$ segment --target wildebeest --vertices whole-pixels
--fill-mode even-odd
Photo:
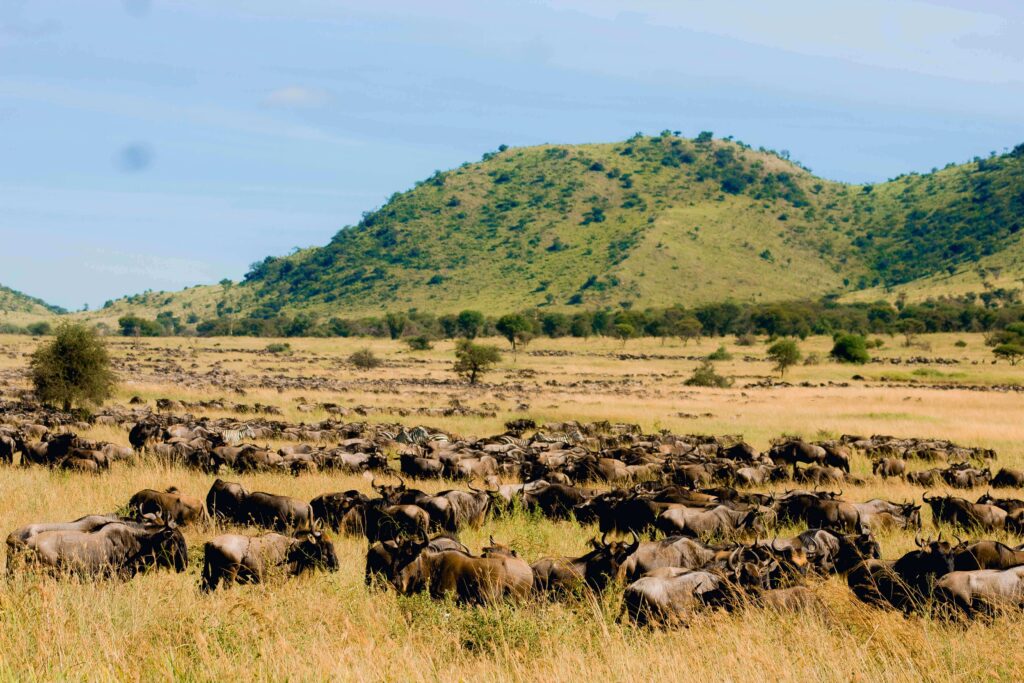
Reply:
[[[430,515],[417,505],[409,504],[388,505],[383,499],[373,499],[365,507],[365,521],[364,532],[369,542],[392,540],[405,536],[417,536],[421,534],[425,535],[430,527]]]
[[[75,530],[57,530],[43,531],[29,536],[24,543],[24,557],[26,564],[44,567],[58,574],[72,574],[84,576],[113,576],[128,578],[149,567],[169,567],[180,573],[187,568],[188,559],[186,543],[180,531],[173,524],[142,527],[118,522],[110,522],[87,531]]]
[[[478,527],[482,525],[489,509],[491,504],[491,498],[486,491],[476,489],[470,484],[471,491],[449,490],[437,493],[417,504],[429,514],[431,523],[442,530],[455,533],[465,526]]]
[[[935,485],[939,482],[942,470],[938,468],[933,468],[914,472],[908,472],[903,476],[908,483],[914,484],[919,486],[930,487]]]
[[[311,508],[315,524],[322,524],[336,532],[342,532],[352,535],[359,535],[364,534],[366,507],[370,502],[369,497],[355,489],[343,492],[329,493],[318,496],[310,501]]]
[[[895,561],[865,560],[853,568],[847,575],[848,585],[857,597],[864,602],[881,606],[890,605],[907,613],[921,607],[931,593],[934,581],[954,570],[953,545],[940,539],[936,541],[925,542],[916,540],[919,549],[907,553]]]
[[[960,464],[958,465],[952,465],[939,472],[944,481],[952,488],[967,489],[988,485],[992,476],[989,468],[979,469]]]
[[[239,518],[244,500],[249,496],[249,491],[239,483],[233,482],[227,482],[218,478],[213,483],[206,499],[208,513],[214,520],[225,520],[232,521]]]
[[[883,457],[874,461],[872,465],[872,473],[879,475],[882,479],[886,479],[890,477],[899,477],[904,476],[906,469],[906,462],[899,458],[887,457]]]
[[[274,568],[281,569],[290,577],[315,568],[337,571],[339,564],[334,545],[319,532],[301,532],[295,536],[283,536],[275,532],[253,537],[235,534],[227,534],[216,537],[205,544],[201,588],[205,591],[214,590],[222,580],[226,586],[236,582],[251,583],[261,583]]]
[[[437,552],[429,550],[425,540],[407,544],[407,552],[398,562],[393,584],[398,591],[407,595],[422,591],[428,586],[432,598],[442,598],[451,594],[459,603],[478,604],[491,604],[503,599],[526,599],[532,590],[533,582],[532,571],[527,563],[520,558],[503,554],[489,557],[477,557],[453,550]]]
[[[1001,488],[1024,488],[1024,471],[1020,470],[1003,467],[993,476],[990,483],[992,487]]]
[[[935,596],[938,603],[950,606],[970,616],[977,612],[989,614],[1001,607],[1019,608],[1024,605],[1024,565],[1007,569],[982,569],[970,571],[955,571],[943,576],[936,582]]]
[[[962,543],[954,549],[954,568],[958,571],[967,571],[981,569],[1007,569],[1017,566],[1024,565],[1024,550],[1018,548],[1014,549],[998,541],[985,540],[972,543]]]
[[[853,504],[838,499],[841,494],[835,494],[824,492],[807,492],[800,491],[788,493],[777,499],[774,507],[780,523],[804,523],[813,528],[817,527],[857,532],[863,532],[860,513]]]
[[[861,515],[861,524],[865,527],[876,531],[887,528],[897,528],[904,529],[921,527],[920,506],[910,502],[899,504],[877,498],[863,503],[851,503]]]
[[[207,520],[208,516],[204,503],[199,499],[183,493],[176,487],[171,486],[165,491],[158,491],[151,489],[143,489],[132,496],[127,506],[132,515],[139,519],[148,514],[158,515],[165,521],[172,521],[179,525],[184,525]]]
[[[714,536],[729,537],[739,533],[750,531],[759,534],[765,532],[765,525],[762,519],[763,515],[772,511],[766,509],[753,508],[740,510],[721,505],[709,510],[684,507],[671,507],[659,515],[655,527],[667,535],[680,535],[694,537],[703,537]]]
[[[978,498],[977,503],[984,504],[994,505],[1003,509],[1009,513],[1013,513],[1024,508],[1024,500],[1009,498],[994,498],[989,491]]]
[[[1005,528],[1008,515],[1007,511],[997,506],[988,504],[973,503],[962,498],[951,496],[938,496],[928,497],[926,492],[922,499],[931,507],[933,515],[933,523],[937,526],[941,522],[965,528],[976,528],[991,531]]]
[[[627,582],[635,581],[648,572],[661,567],[678,567],[692,569],[699,569],[713,562],[726,560],[735,549],[735,546],[708,546],[694,539],[686,537],[675,536],[655,541],[646,541],[637,545],[633,551],[629,553],[621,563],[616,577]]]
[[[396,540],[379,541],[371,545],[367,551],[365,570],[365,582],[367,586],[391,584],[395,577],[398,562],[404,557],[410,557],[414,550],[402,547],[421,539],[404,537]],[[440,552],[449,550],[462,552],[469,555],[470,550],[456,539],[446,534],[439,534],[427,540],[427,549],[434,552]]]
[[[304,530],[312,530],[313,520],[312,508],[308,502],[287,496],[256,491],[246,495],[242,500],[234,521],[242,524],[251,524],[281,531]]]
[[[563,557],[551,557],[543,558],[531,565],[535,589],[539,592],[549,592],[555,594],[570,593],[586,585],[595,590],[602,590],[610,580],[617,578],[620,566],[639,546],[639,540],[635,535],[632,544],[614,541],[608,542],[603,535],[600,540],[595,538],[590,541],[592,550],[577,558]]]

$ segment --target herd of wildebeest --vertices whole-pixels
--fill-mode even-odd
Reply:
[[[510,421],[501,435],[470,439],[423,427],[329,421],[304,425],[266,419],[197,418],[138,407],[110,409],[85,423],[29,402],[0,402],[0,460],[12,466],[48,466],[100,475],[114,462],[152,458],[206,472],[215,478],[204,500],[174,488],[138,491],[117,513],[91,514],[70,522],[31,524],[12,531],[7,539],[7,573],[35,568],[61,575],[129,577],[154,566],[184,571],[190,563],[182,526],[251,526],[265,533],[219,535],[204,543],[200,588],[208,592],[223,584],[262,582],[275,574],[297,575],[312,569],[337,570],[340,562],[329,532],[366,537],[366,585],[478,605],[542,595],[555,599],[624,585],[621,619],[636,624],[684,625],[696,609],[756,604],[792,611],[820,608],[813,577],[842,574],[856,598],[876,606],[946,615],[987,615],[1024,606],[1024,549],[993,540],[922,539],[921,505],[911,501],[846,501],[842,486],[895,477],[921,486],[1024,488],[1024,472],[1004,467],[991,474],[995,452],[940,440],[849,436],[817,443],[783,436],[762,453],[738,437],[643,433],[636,425],[574,422],[538,425],[527,419]],[[518,511],[598,528],[589,551],[578,557],[548,557],[529,563],[495,539],[477,555],[458,540],[460,531]],[[1024,534],[1024,500],[983,495],[976,501],[924,492],[934,525],[948,524],[961,533]],[[330,470],[364,475],[373,491],[328,492],[309,501],[249,489],[241,483],[220,478],[279,471],[294,474]],[[883,559],[877,533],[894,528],[914,531],[917,548],[895,559]],[[125,428],[131,447],[90,442],[75,434],[96,423]],[[406,479],[463,482],[465,487],[430,493],[409,486]],[[870,458],[872,476],[851,474],[851,461]],[[290,442],[278,449],[257,445],[272,440]],[[804,529],[792,537],[779,537],[779,529]],[[935,464],[931,469],[910,469],[909,463]]]

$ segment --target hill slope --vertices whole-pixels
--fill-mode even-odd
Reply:
[[[937,282],[956,281],[949,293],[971,290],[978,269],[991,269],[976,285],[991,286],[992,271],[1016,277],[1024,219],[1024,144],[1009,154],[947,167],[928,174],[911,174],[871,187],[824,181],[781,157],[727,140],[689,140],[667,133],[654,137],[637,136],[622,143],[501,149],[478,162],[435,174],[338,233],[327,245],[256,264],[242,284],[225,292],[199,286],[176,295],[153,294],[121,300],[107,313],[168,311],[206,318],[224,311],[267,317],[279,312],[350,316],[413,308],[440,313],[476,308],[495,313],[541,305],[570,310],[576,306],[697,304],[720,300],[757,301],[805,299],[832,292],[854,298],[892,296],[896,292],[934,292]]]
[[[40,299],[29,296],[19,291],[0,285],[0,323],[5,323],[17,325],[21,325],[50,318],[56,315],[67,312],[62,308],[48,304]]]

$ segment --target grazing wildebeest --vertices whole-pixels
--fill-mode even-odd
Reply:
[[[920,528],[921,524],[920,512],[921,506],[910,502],[899,504],[877,498],[863,503],[851,503],[861,515],[861,521],[862,525],[875,531],[887,528],[897,528],[906,529],[911,527]]]
[[[1003,467],[991,479],[991,486],[999,488],[1024,488],[1024,471],[1020,470]]]
[[[378,541],[370,546],[367,551],[365,570],[365,583],[369,586],[375,585],[379,586],[390,585],[395,578],[396,564],[402,557],[411,556],[411,550],[402,547],[408,544],[415,543],[418,539],[405,537],[397,540]],[[427,540],[427,549],[434,552],[450,551],[458,551],[470,555],[469,549],[454,538],[445,534],[439,534]]]
[[[644,574],[660,567],[679,567],[698,570],[712,562],[723,561],[735,550],[735,546],[707,546],[696,540],[686,537],[675,536],[655,541],[646,541],[637,545],[635,549],[627,555],[621,563],[617,575],[611,575],[627,582],[636,581]]]
[[[253,537],[235,534],[227,534],[216,537],[205,544],[201,588],[204,592],[214,590],[222,580],[226,586],[236,582],[251,583],[261,583],[274,568],[281,569],[289,576],[294,576],[315,568],[337,571],[339,564],[334,545],[319,532],[301,532],[295,536],[283,536],[275,532]]]
[[[765,525],[761,516],[772,511],[766,509],[751,508],[739,510],[721,505],[709,510],[685,507],[673,507],[666,510],[658,516],[655,527],[667,535],[680,535],[694,537],[702,537],[715,536],[730,537],[738,533],[750,531],[759,534],[765,532]]]
[[[934,581],[954,570],[954,548],[950,543],[940,540],[929,542],[916,541],[919,549],[905,554],[896,561],[865,560],[853,568],[847,575],[848,585],[857,597],[864,602],[881,606],[890,605],[907,613],[921,607],[931,593]]]
[[[120,522],[109,522],[90,531],[70,530],[43,531],[29,536],[24,545],[24,557],[26,564],[44,567],[58,574],[72,574],[84,576],[114,576],[128,578],[149,567],[169,567],[178,572],[185,571],[188,561],[186,543],[181,533],[173,524],[141,527]]]
[[[173,486],[164,491],[158,491],[151,489],[145,489],[134,494],[128,504],[128,509],[135,518],[141,519],[148,514],[154,514],[159,516],[165,521],[172,521],[179,525],[184,525],[207,520],[208,516],[204,503],[199,499],[180,492],[178,488]]]
[[[1009,498],[994,498],[989,491],[978,498],[977,503],[984,504],[994,505],[1003,509],[1009,513],[1013,513],[1024,508],[1024,500]]]
[[[929,498],[926,492],[923,496],[923,501],[931,507],[933,515],[933,523],[937,526],[941,522],[965,528],[976,528],[991,531],[1005,528],[1008,515],[1007,511],[995,505],[974,503],[958,497],[948,496],[934,496]]]
[[[881,476],[882,480],[892,477],[903,477],[906,471],[906,462],[900,458],[884,457],[874,461],[872,465],[872,473]]]
[[[428,549],[426,541],[408,544],[408,552],[397,562],[397,569],[393,584],[400,593],[410,595],[423,590],[428,586],[431,597],[438,599],[451,594],[459,603],[478,604],[492,604],[505,598],[521,600],[527,598],[532,590],[533,582],[532,571],[527,563],[520,558],[502,554],[488,557],[474,557],[458,551],[447,551],[435,552]]]
[[[312,530],[313,516],[310,503],[287,496],[256,491],[251,493],[243,499],[235,521],[244,524],[250,524],[282,531],[299,530]]]
[[[403,536],[416,536],[427,533],[430,525],[430,517],[428,513],[417,505],[407,504],[387,505],[383,499],[373,499],[365,507],[365,525],[364,532],[370,543],[379,541],[394,540]]]
[[[234,521],[240,517],[243,502],[249,495],[249,491],[239,483],[233,482],[227,482],[218,478],[212,485],[206,499],[208,513],[211,518],[218,520]]]
[[[329,493],[318,496],[310,501],[314,522],[318,524],[324,524],[335,532],[343,532],[350,535],[362,535],[365,528],[365,510],[370,501],[369,497],[355,489],[343,492]]]

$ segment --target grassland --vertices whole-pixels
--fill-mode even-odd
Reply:
[[[840,578],[815,584],[827,607],[820,614],[781,616],[752,607],[738,613],[703,613],[686,629],[668,632],[637,630],[617,624],[619,591],[611,591],[602,598],[479,609],[367,591],[361,578],[365,540],[339,537],[340,571],[200,595],[196,563],[184,574],[153,573],[128,582],[81,583],[17,574],[0,586],[0,677],[12,680],[441,680],[886,680],[1020,680],[1024,615],[1000,616],[991,623],[944,623],[870,608],[855,601]],[[539,340],[513,358],[512,354],[476,388],[450,381],[451,344],[439,342],[433,351],[409,352],[402,343],[380,340],[290,339],[292,355],[270,355],[263,350],[269,339],[197,339],[113,340],[112,349],[125,367],[117,403],[134,396],[262,402],[280,407],[291,422],[328,418],[299,406],[323,400],[368,409],[367,420],[431,425],[468,435],[495,433],[508,418],[614,420],[689,433],[741,433],[760,449],[781,432],[812,437],[850,433],[940,437],[997,449],[1001,465],[1024,467],[1024,421],[1020,420],[1022,393],[983,390],[1024,381],[1024,369],[993,364],[980,335],[935,335],[920,338],[931,348],[905,348],[892,338],[876,354],[889,360],[918,356],[953,359],[957,364],[875,364],[854,368],[825,362],[793,368],[786,378],[795,387],[748,387],[773,375],[762,345],[750,347],[717,338],[683,346],[643,340]],[[34,468],[0,471],[0,519],[7,530],[28,522],[63,519],[117,509],[139,488],[175,486],[203,496],[213,477],[146,461],[96,477]],[[545,555],[581,553],[594,530],[519,514],[464,533],[463,541],[477,551],[491,533],[531,561]],[[362,477],[318,474],[299,477],[267,474],[241,476],[247,487],[308,498],[327,491],[370,487]],[[682,385],[698,360],[724,341],[735,358],[717,366],[737,380],[732,389],[698,389]],[[0,337],[0,394],[8,395],[25,385],[20,372],[35,341],[22,337]],[[921,490],[899,482],[844,487],[846,499],[919,499]],[[496,408],[496,417],[402,417],[396,409],[447,406],[454,398],[471,408]],[[350,352],[368,345],[387,362],[379,369],[357,373],[343,361]],[[894,532],[880,537],[886,558],[912,548],[912,533]],[[99,425],[84,435],[126,444],[125,431]],[[192,528],[186,534],[193,560],[213,530]],[[829,340],[814,337],[801,344],[805,352],[826,356]],[[868,462],[858,457],[853,472],[869,475]],[[446,488],[445,482],[421,482],[427,490]],[[324,388],[312,389],[311,378],[323,380]],[[530,355],[541,350],[571,355]]]

